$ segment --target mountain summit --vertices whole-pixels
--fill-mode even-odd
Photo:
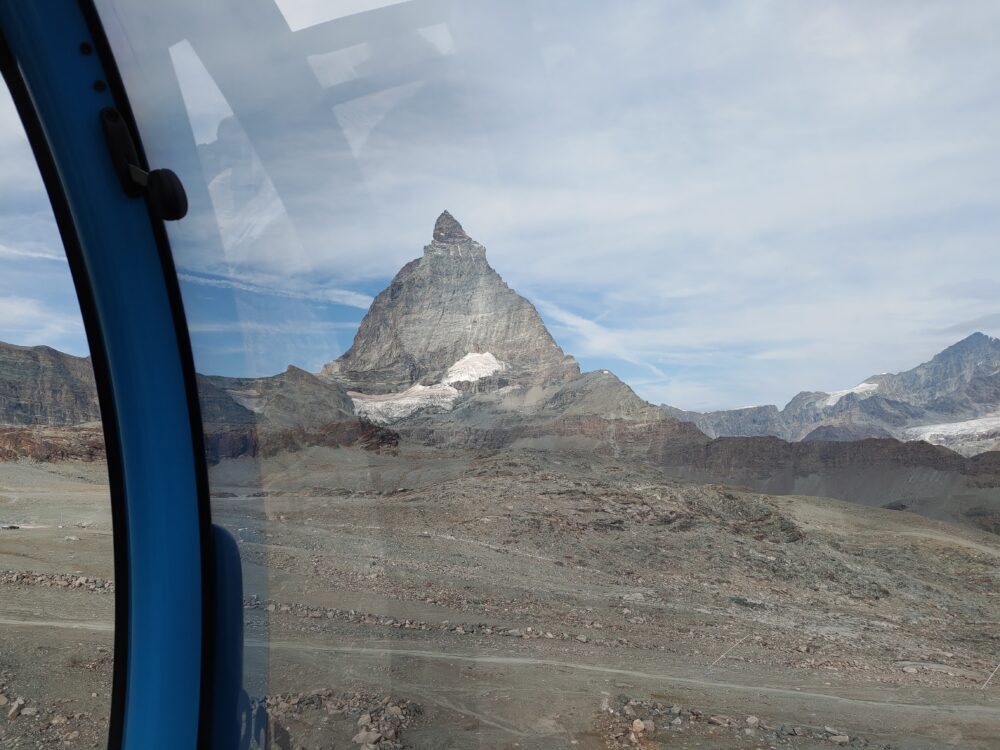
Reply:
[[[433,232],[433,240],[444,243],[453,243],[465,241],[471,239],[465,232],[461,224],[445,209],[436,221]]]
[[[487,262],[485,247],[468,236],[458,221],[446,210],[436,220],[431,243],[425,246],[423,256],[406,264],[374,301],[359,328],[351,348],[338,359],[322,368],[321,376],[339,380],[358,392],[375,394],[402,391],[414,385],[440,383],[457,364],[476,354],[476,361],[496,362],[496,371],[512,382],[539,383],[564,380],[579,375],[577,362],[564,354],[547,330],[534,305],[513,291]]]

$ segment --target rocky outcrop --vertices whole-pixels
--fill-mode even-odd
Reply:
[[[335,382],[325,380],[294,366],[289,366],[285,372],[270,377],[252,378],[236,378],[216,376],[200,376],[199,389],[204,423],[209,424],[239,425],[244,424],[265,424],[272,427],[315,427],[333,422],[353,419],[355,415],[352,400],[342,386]]]
[[[846,442],[862,440],[874,437],[883,438],[889,438],[893,436],[886,430],[867,425],[857,426],[850,423],[844,424],[831,424],[827,423],[819,426],[805,436],[801,441],[806,442],[814,441],[837,442]]]
[[[693,412],[664,404],[660,407],[669,415],[683,421],[687,421],[696,425],[710,437],[731,436],[753,437],[758,436],[774,436],[785,437],[788,431],[781,411],[774,405],[759,406],[728,410],[708,412]]]
[[[284,451],[295,452],[310,446],[321,446],[334,448],[353,447],[376,451],[396,448],[398,437],[394,432],[355,415],[352,399],[339,383],[324,380],[295,366],[289,366],[286,371],[274,376],[258,378],[234,378],[215,376],[199,376],[199,389],[205,432],[206,455],[213,464],[225,458],[272,456]]]
[[[349,389],[370,394],[401,392],[416,384],[439,384],[452,366],[471,353],[490,354],[505,365],[505,376],[510,382],[541,383],[564,380],[579,375],[579,366],[558,347],[532,304],[512,290],[488,263],[484,246],[469,237],[458,222],[446,211],[436,220],[432,242],[424,248],[424,256],[408,263],[376,298],[362,322],[350,350],[321,370],[321,377],[344,383]]]
[[[996,386],[980,394],[977,381],[982,378],[993,379],[995,385],[1000,366],[1000,340],[977,332],[942,351],[929,361],[903,373],[875,375],[867,380],[878,385],[879,395],[935,410],[970,408],[974,411],[984,404],[977,399],[985,396],[988,400],[984,405],[992,409],[996,409]]]
[[[285,452],[295,452],[311,447],[345,448],[350,447],[376,452],[392,451],[398,446],[399,436],[393,431],[361,419],[352,419],[307,427],[294,427],[278,428],[266,426],[244,426],[228,427],[219,425],[206,429],[205,437],[206,457],[210,463],[217,463],[222,459],[244,457],[269,457]]]
[[[71,460],[86,461],[102,461],[106,457],[104,436],[100,425],[78,425],[61,427],[0,427],[0,461],[5,462],[27,459],[42,462],[54,462]]]
[[[692,424],[679,422],[637,396],[631,388],[607,370],[586,373],[566,382],[537,386],[512,386],[469,393],[446,412],[430,410],[412,416],[393,425],[400,435],[411,440],[441,447],[494,450],[521,447],[543,450],[565,450],[660,463],[667,445],[708,442],[708,438]]]
[[[740,486],[774,494],[832,497],[874,507],[896,504],[906,510],[937,519],[974,525],[989,531],[1000,510],[1000,452],[985,453],[969,458],[941,446],[920,442],[904,442],[894,439],[868,439],[846,442],[827,441],[791,442],[772,437],[724,437],[702,442],[673,442],[662,451],[662,464],[671,475],[688,480]]]
[[[89,357],[76,357],[45,346],[25,347],[0,342],[0,424],[12,425],[57,426],[100,421],[100,413],[92,366]]]
[[[692,444],[666,456],[667,462],[708,471],[731,478],[756,476],[768,478],[789,472],[794,476],[810,476],[834,469],[903,468],[928,468],[945,472],[966,473],[970,460],[948,449],[926,443],[906,443],[893,439],[869,439],[847,442],[812,441],[808,442],[789,442],[773,437],[751,438],[724,437],[698,445]]]

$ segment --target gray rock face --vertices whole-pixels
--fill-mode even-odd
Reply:
[[[968,454],[994,448],[1000,441],[996,439],[1000,421],[982,420],[1000,413],[1000,340],[977,332],[937,354],[929,361],[902,373],[873,375],[854,388],[831,394],[823,392],[800,392],[781,411],[773,405],[704,413],[690,412],[663,405],[666,412],[680,419],[691,421],[711,437],[744,436],[776,436],[790,441],[811,440],[851,441],[871,437],[888,437],[929,440]]]
[[[271,427],[314,427],[353,418],[354,412],[352,400],[340,385],[326,381],[297,367],[289,366],[285,372],[270,377],[254,378],[234,378],[215,376],[199,376],[199,386],[203,420],[208,424],[242,425],[247,424],[264,424]]]
[[[320,376],[345,382],[352,389],[366,393],[386,393],[404,390],[415,384],[440,382],[449,368],[470,353],[489,353],[505,364],[504,377],[514,382],[545,382],[565,380],[580,374],[577,362],[563,353],[546,329],[533,304],[513,291],[487,262],[484,246],[469,237],[450,213],[444,211],[435,224],[432,242],[424,248],[424,256],[407,264],[377,297],[363,320],[351,348],[337,360],[324,367]]]
[[[688,411],[664,404],[660,407],[668,414],[683,421],[693,422],[710,437],[731,436],[745,436],[749,437],[768,436],[777,436],[784,437],[787,431],[782,411],[773,405],[752,407],[730,410],[707,412]]]
[[[89,358],[82,358],[63,353],[46,346],[28,347],[13,345],[0,342],[0,425],[61,426],[101,420],[92,366]]]
[[[448,412],[427,408],[391,425],[404,438],[448,448],[499,449],[518,447],[546,451],[567,451],[592,455],[607,455],[657,463],[666,449],[676,444],[703,444],[709,440],[690,423],[679,422],[639,397],[624,383],[608,371],[593,371],[563,382],[477,391],[465,394]]]
[[[631,388],[609,371],[602,370],[585,373],[560,386],[545,403],[541,413],[562,416],[651,421],[659,421],[663,415],[657,413],[656,407],[637,396]]]
[[[446,244],[460,243],[471,239],[465,232],[460,223],[446,210],[438,217],[435,223],[432,236],[434,241]]]

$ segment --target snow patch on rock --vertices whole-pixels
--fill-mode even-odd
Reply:
[[[348,394],[352,399],[356,414],[379,424],[387,424],[406,417],[422,409],[431,408],[450,410],[454,402],[461,393],[452,386],[444,384],[436,384],[428,386],[416,384],[404,391],[396,393],[379,395],[371,395],[352,392]]]
[[[483,353],[469,353],[463,357],[450,367],[442,381],[443,385],[460,382],[473,382],[506,369],[506,365],[500,361],[490,352]]]
[[[831,392],[825,402],[825,406],[830,407],[835,405],[845,396],[852,393],[859,394],[872,393],[879,388],[879,384],[864,382],[852,388]]]
[[[450,384],[475,381],[506,369],[506,364],[498,360],[492,353],[469,353],[450,367],[441,382],[430,385],[416,384],[401,392],[377,395],[349,392],[356,414],[379,424],[388,424],[407,417],[421,410],[430,408],[449,411],[461,392]]]
[[[266,403],[264,398],[257,390],[248,390],[246,391],[230,391],[229,394],[234,401],[241,406],[249,410],[258,414],[262,414]]]
[[[907,440],[922,440],[932,443],[939,443],[949,438],[960,437],[973,437],[979,435],[986,436],[1000,430],[1000,414],[986,417],[956,422],[932,424],[910,428],[904,431],[904,435]]]

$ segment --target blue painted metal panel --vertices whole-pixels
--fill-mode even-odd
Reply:
[[[81,248],[95,315],[87,326],[97,326],[106,353],[123,467],[127,527],[115,529],[116,545],[125,542],[128,552],[128,651],[123,736],[126,749],[195,748],[199,725],[202,637],[202,556],[198,498],[198,472],[181,351],[170,297],[146,205],[141,199],[127,198],[109,161],[97,113],[103,107],[115,105],[110,92],[94,82],[107,80],[98,55],[81,53],[80,45],[91,38],[79,4],[65,0],[0,0],[0,25],[30,93],[63,187]]]
[[[241,717],[244,632],[243,583],[240,552],[235,538],[224,528],[213,524],[216,607],[216,644],[213,662],[214,682],[213,688],[211,748],[240,748],[241,718],[248,722],[249,716]]]

